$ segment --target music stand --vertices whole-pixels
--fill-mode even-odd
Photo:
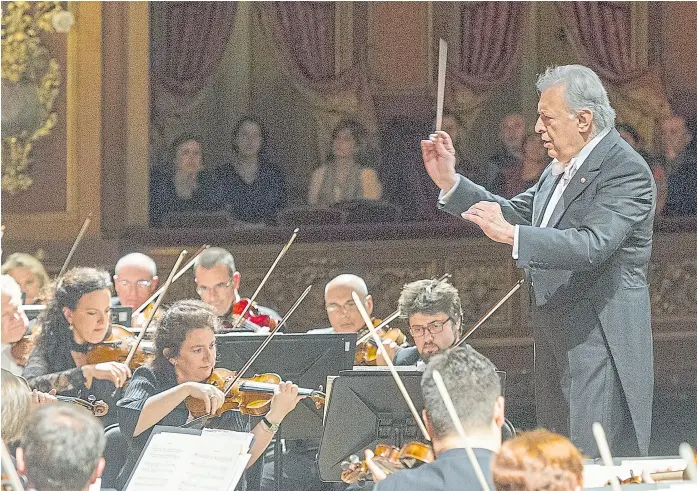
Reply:
[[[131,326],[132,312],[132,308],[119,305],[111,307],[111,323],[118,324],[130,328]],[[30,322],[35,319],[40,315],[40,313],[46,309],[46,305],[36,305],[30,304],[28,305],[23,305],[22,309]]]
[[[359,371],[342,371],[333,382],[329,398],[325,420],[325,430],[321,440],[318,457],[318,462],[320,477],[324,482],[341,482],[341,463],[353,454],[361,456],[366,448],[375,448],[376,443],[388,443],[399,447],[412,440],[424,440],[422,435],[402,395],[389,372],[385,370]],[[422,373],[413,367],[397,367],[405,387],[413,402],[420,415],[424,406],[420,385]]]
[[[356,333],[329,333],[327,334],[285,334],[275,336],[243,377],[250,377],[255,374],[268,373],[276,373],[284,380],[291,380],[300,387],[326,390],[327,376],[337,376],[341,370],[350,370],[353,365],[357,338]],[[274,450],[275,489],[281,489],[282,459],[281,439],[293,440],[320,439],[323,433],[323,408],[317,409],[309,398],[302,401],[285,418],[276,435]],[[228,333],[216,335],[218,357],[215,365],[232,370],[236,370],[243,366],[267,336],[265,335]]]

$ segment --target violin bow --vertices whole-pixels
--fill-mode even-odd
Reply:
[[[91,222],[92,218],[92,213],[89,213],[84,222],[64,262],[61,268],[57,278],[62,278],[67,269],[70,262],[78,246],[85,234]]]
[[[1,454],[2,469],[6,472],[13,490],[14,491],[25,491],[21,481],[6,445],[3,441],[2,443]]]
[[[136,352],[139,345],[153,320],[158,309],[169,287],[173,282],[175,273],[176,273],[184,257],[188,253],[186,250],[182,250],[165,283],[162,289],[162,293],[158,297],[153,309],[152,313],[141,330],[135,342],[131,348],[124,363],[129,366]]]
[[[377,332],[382,328],[389,324],[389,323],[401,315],[401,311],[398,309],[384,319],[381,323],[374,327]],[[370,331],[357,340],[356,345],[360,344],[368,340],[372,336]],[[436,280],[440,283],[451,276],[448,272]]]
[[[299,232],[299,228],[296,228],[291,237],[281,250],[259,285],[242,312],[236,320],[232,327],[232,330],[239,328],[245,316],[251,307],[254,301],[272,273],[280,260],[287,252],[297,236]]]
[[[467,454],[476,476],[481,486],[484,491],[491,491],[484,476],[481,468],[469,442],[467,435],[457,413],[456,409],[445,385],[442,377],[438,370],[433,370],[433,379],[442,398],[447,410],[458,433],[463,442]]]
[[[453,347],[457,347],[464,343],[465,340],[485,322],[497,311],[499,307],[505,303],[521,286],[524,283],[525,279],[520,279],[506,295],[501,299],[488,311],[478,320],[476,324],[471,327],[460,339]]]
[[[352,297],[364,321],[375,341],[377,346],[386,362],[389,369],[415,420],[426,440],[430,442],[431,438],[409,395],[390,358],[386,351],[384,346],[376,330],[372,325],[370,318],[357,293],[353,290]]]
[[[284,326],[288,319],[293,313],[304,299],[310,292],[312,285],[309,285],[299,297],[278,324],[267,336],[262,343],[243,366],[235,375],[229,383],[227,383],[227,387],[224,393],[226,397],[234,386],[251,366],[271,340],[276,333]],[[204,427],[207,421],[213,414],[206,414],[187,423],[184,427],[198,427],[198,424],[202,422]]]
[[[592,425],[592,430],[602,461],[605,466],[610,468],[614,466],[610,449],[607,441],[605,432],[602,426],[599,422],[594,422]],[[619,478],[613,474],[610,479],[610,484],[613,491],[620,491],[621,489]]]
[[[193,266],[197,257],[204,251],[210,247],[208,244],[203,244],[191,258],[177,273],[172,279],[172,283],[178,279],[187,271]],[[132,312],[133,317],[134,316],[144,311],[151,302],[161,295],[165,287],[163,286],[154,293],[140,306],[136,310]]]

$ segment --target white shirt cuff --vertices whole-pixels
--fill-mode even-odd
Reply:
[[[443,204],[447,203],[457,187],[459,185],[461,177],[459,174],[456,174],[456,180],[454,185],[453,186],[449,191],[445,192],[442,190],[440,191],[438,201]]]
[[[512,257],[515,261],[516,260],[518,259],[518,255],[519,235],[519,226],[515,224],[514,233],[514,242],[512,252]]]

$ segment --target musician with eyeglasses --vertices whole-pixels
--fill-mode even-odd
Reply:
[[[153,259],[143,253],[130,253],[120,258],[116,264],[113,279],[117,297],[111,300],[113,305],[120,305],[131,308],[135,311],[150,298],[158,286],[157,266]],[[140,327],[145,324],[150,315],[152,304],[139,315],[133,317],[131,327]]]
[[[443,352],[454,345],[459,340],[461,328],[462,316],[461,301],[457,289],[446,280],[424,279],[406,284],[403,288],[398,301],[398,307],[402,316],[407,319],[414,346],[406,347],[400,347],[393,343],[386,346],[388,353],[393,354],[393,364],[399,366],[407,366],[414,365],[420,368],[432,357]]]
[[[220,332],[240,331],[245,332],[265,332],[268,328],[253,321],[254,317],[245,318],[236,326],[238,318],[233,311],[235,304],[242,299],[238,292],[241,281],[241,274],[236,269],[234,259],[231,253],[225,249],[218,247],[210,247],[197,256],[194,265],[194,278],[196,285],[196,290],[203,302],[211,306],[220,318],[222,326]],[[277,321],[281,321],[281,316],[272,309],[256,304],[253,309],[258,318],[266,317]]]

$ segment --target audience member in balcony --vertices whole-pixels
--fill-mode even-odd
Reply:
[[[184,134],[174,140],[163,164],[152,169],[151,173],[150,194],[150,203],[151,223],[156,226],[164,225],[163,220],[167,215],[184,212],[211,211],[219,209],[222,205],[215,199],[214,178],[212,172],[204,168],[200,138],[191,134]]]
[[[664,214],[671,216],[680,216],[697,215],[697,152],[694,147],[689,145],[692,141],[692,136],[688,130],[684,118],[677,116],[673,116],[661,122],[661,153],[657,158],[658,163],[665,169],[668,189]]]
[[[493,458],[492,467],[493,481],[497,491],[534,491],[538,490],[557,491],[576,491],[583,488],[583,458],[580,452],[567,438],[544,429],[527,432],[503,443],[498,453]]]
[[[656,214],[660,214],[664,208],[667,196],[667,183],[665,169],[644,149],[644,142],[637,130],[632,126],[626,123],[620,123],[615,126],[620,135],[650,166],[656,183],[657,189]]]
[[[462,144],[462,132],[463,126],[459,118],[455,115],[451,113],[446,112],[443,114],[442,125],[443,130],[450,135],[456,148],[457,156],[456,167],[459,173],[467,177],[474,182],[483,186],[487,186],[490,181],[496,174],[497,168],[492,166],[490,162],[484,162],[484,165],[467,157]]]
[[[370,153],[367,130],[359,123],[352,120],[342,120],[335,128],[332,135],[332,151],[326,163],[322,165],[313,172],[309,186],[308,201],[310,205],[330,206],[336,203],[360,199],[373,200],[379,200],[382,196],[382,186],[373,167],[374,163],[369,161]]]
[[[285,206],[287,199],[287,192],[285,178],[279,166],[271,160],[266,149],[266,135],[261,123],[251,117],[245,117],[238,122],[233,131],[233,150],[231,158],[219,169],[219,183],[220,200],[237,220],[254,223],[273,223],[279,209]]]
[[[499,133],[499,138],[500,142],[499,149],[491,158],[489,165],[489,174],[486,188],[499,195],[505,191],[504,174],[511,169],[520,168],[523,160],[523,145],[526,134],[525,127],[525,120],[523,115],[519,113],[510,113],[505,115],[500,124]]]
[[[2,274],[8,274],[16,281],[25,297],[23,303],[26,305],[40,303],[41,299],[41,292],[49,282],[47,273],[40,261],[30,254],[22,253],[12,253],[3,264],[1,270]]]
[[[511,198],[523,192],[536,184],[544,170],[550,162],[547,152],[543,144],[538,135],[534,133],[526,136],[523,147],[523,160],[520,167],[509,167],[503,171],[504,181],[504,191],[502,195],[507,198]]]

